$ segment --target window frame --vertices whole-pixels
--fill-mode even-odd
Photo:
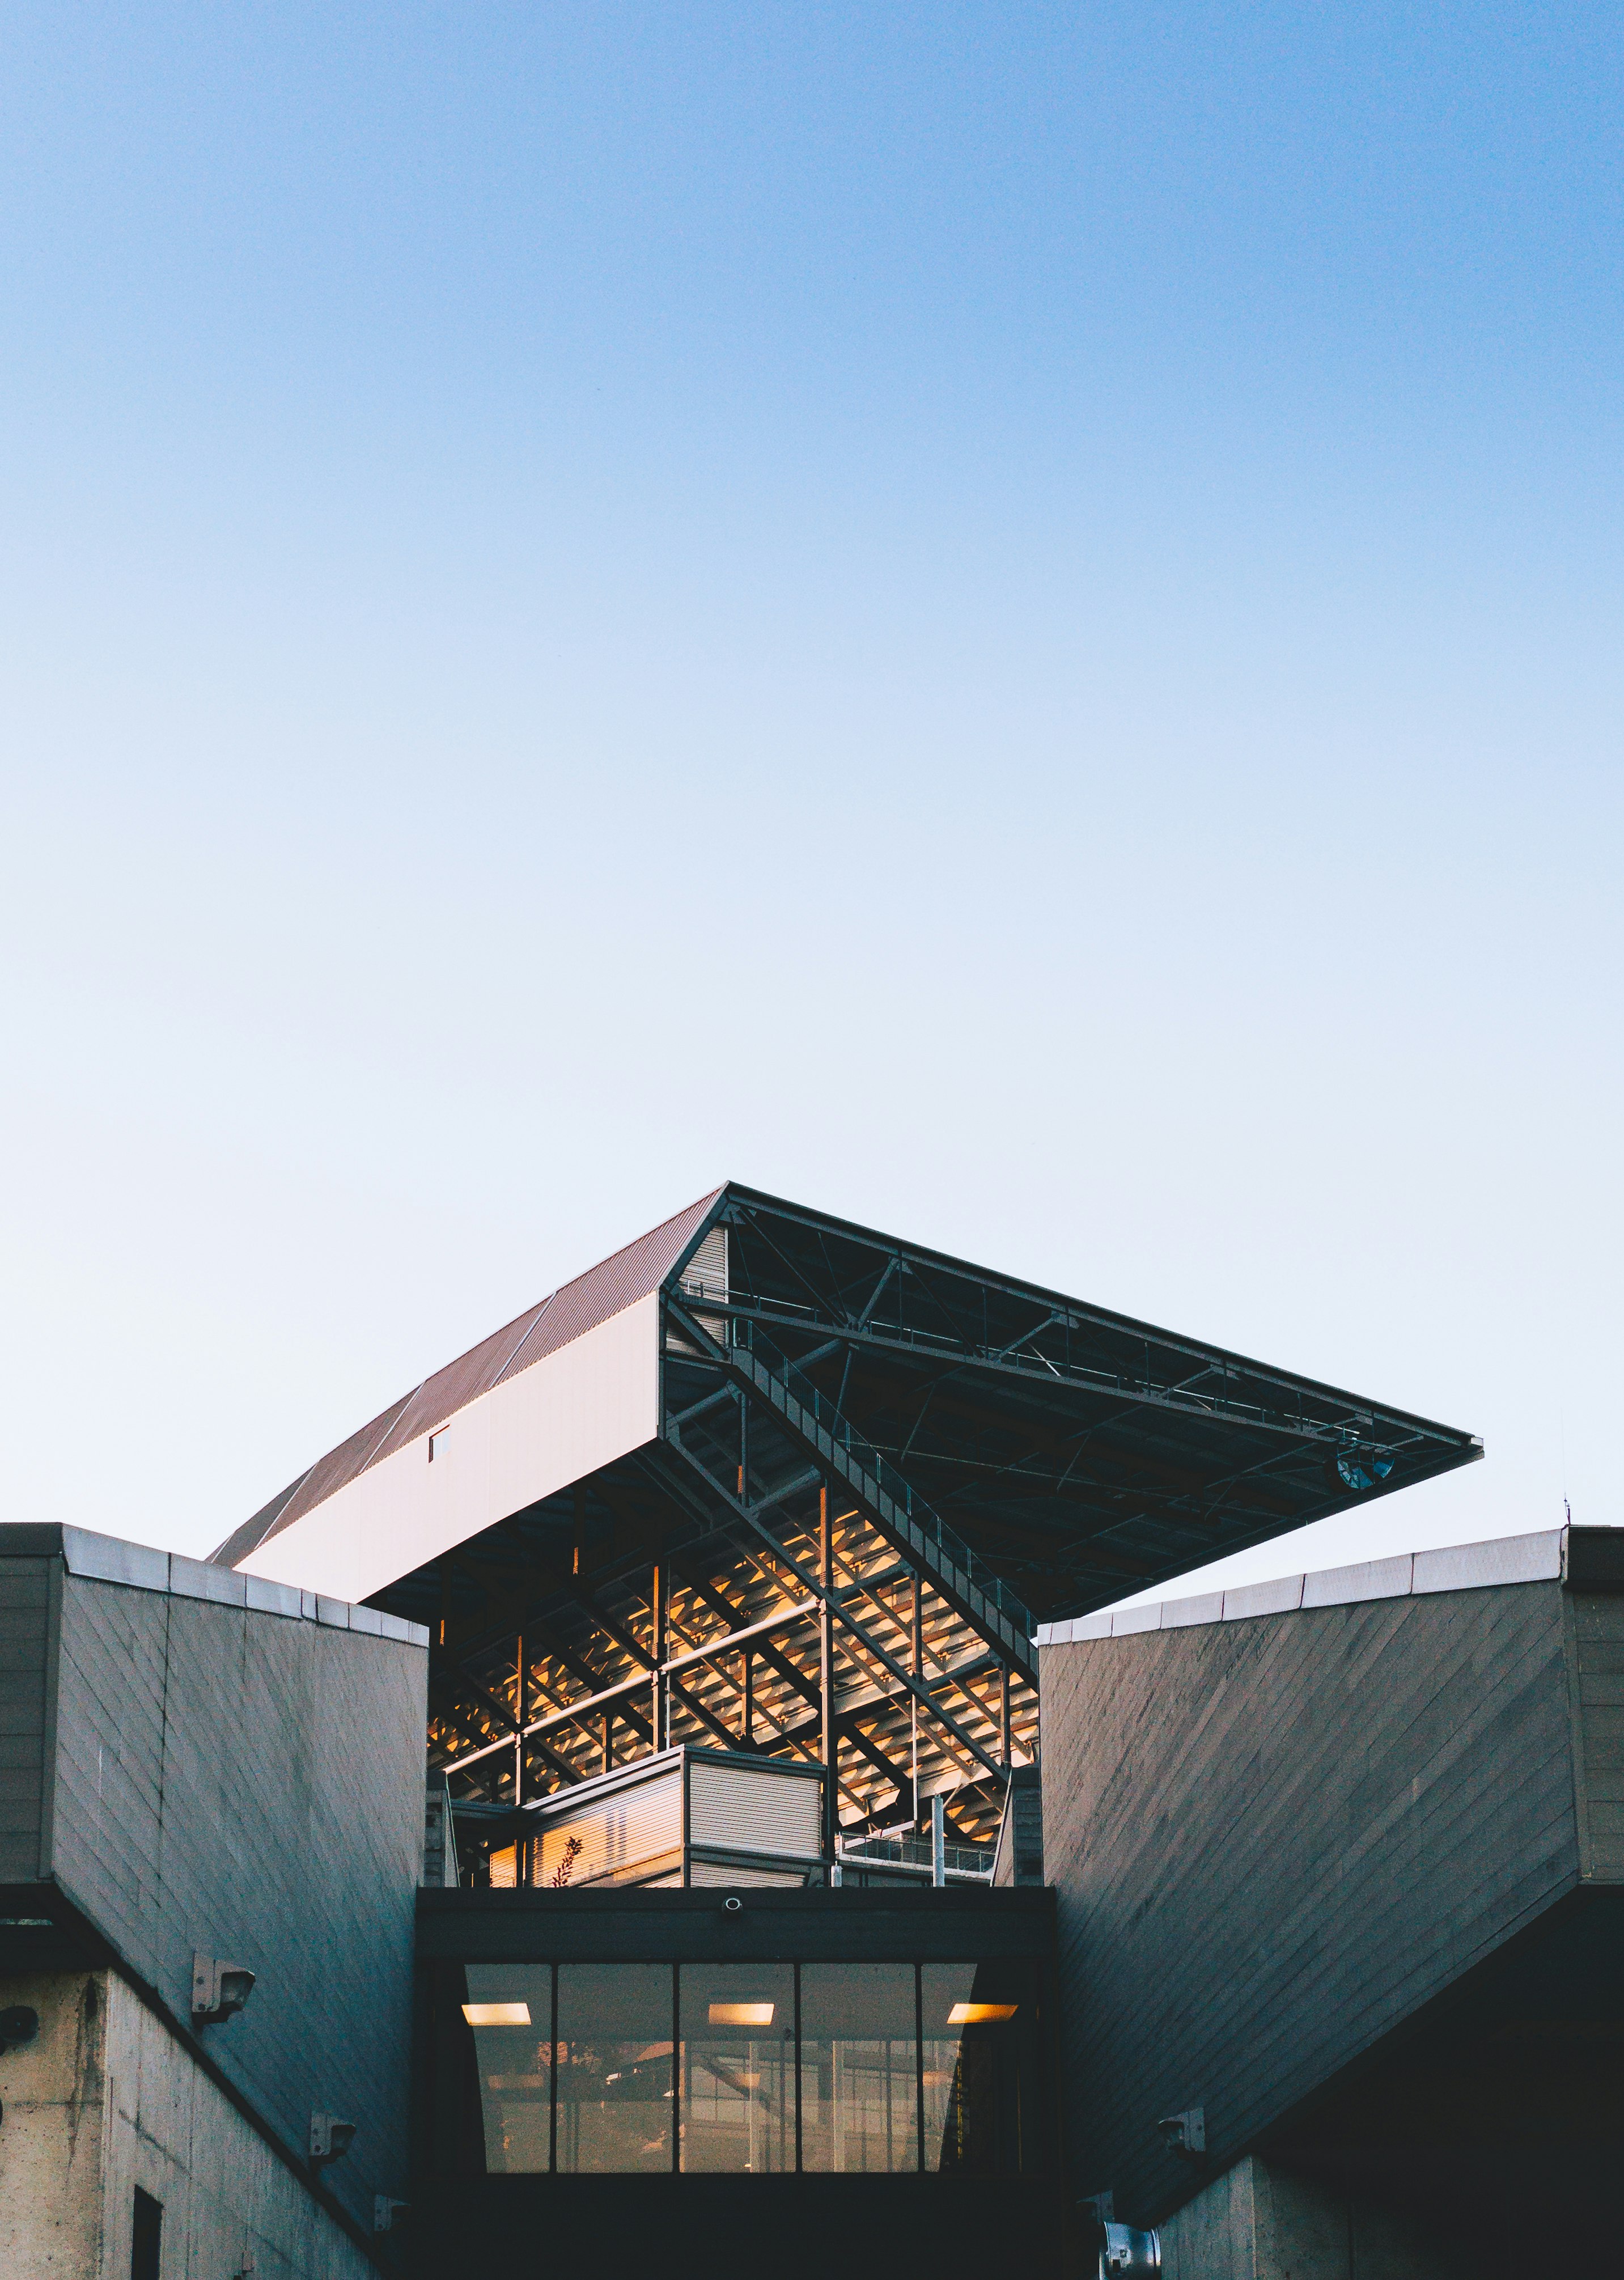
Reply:
[[[910,1956],[846,1958],[848,1963],[886,1963],[912,1970],[913,1986],[914,2163],[912,2168],[876,2173],[898,2178],[955,2174],[928,2161],[925,2090],[924,1973],[927,1968],[958,1965],[976,1969],[1010,1965],[1023,1973],[1031,2012],[1021,2031],[1025,2049],[1017,2053],[1018,2082],[1025,2083],[1028,2069],[1043,2107],[1046,1968],[1039,1957]],[[599,1969],[626,1964],[667,1970],[671,1976],[671,2175],[750,2175],[749,2171],[688,2171],[682,2166],[682,2119],[684,2091],[683,1976],[685,1968],[702,1973],[714,1967],[697,1959],[625,1957],[595,1959]],[[548,1971],[549,2007],[548,2168],[505,2174],[537,2179],[588,2174],[611,2176],[639,2175],[635,2170],[581,2173],[559,2170],[558,2161],[560,2087],[558,2053],[559,1970],[576,1958],[514,1960],[512,1968]],[[794,2165],[769,2174],[779,2180],[844,2173],[807,2170],[802,2075],[804,2048],[802,1958],[789,1960],[794,1988],[794,2047],[791,2065],[794,2090]],[[981,2174],[997,2177],[1036,2178],[1051,2170],[1047,2125],[1023,2112],[1015,2119],[1014,2163]],[[480,2100],[482,2126],[485,2088],[475,2066],[473,2093]],[[449,2003],[449,1994],[437,1981],[432,2000],[437,2007]],[[451,1968],[462,1976],[465,1990],[472,1958]],[[481,1970],[505,1968],[480,1958]]]

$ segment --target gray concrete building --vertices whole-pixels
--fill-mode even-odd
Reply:
[[[1181,1574],[1481,1458],[1472,1435],[730,1182],[564,1286],[392,1402],[196,1562],[64,1528],[0,1529],[0,2272],[5,2280],[419,2280],[641,2267],[700,2280],[727,2253],[768,2254],[777,2280],[820,2280],[842,2255],[951,2275],[1015,2262],[1035,2280],[1509,2280],[1554,2223],[1578,2269],[1620,2269],[1624,2004],[1624,1537],[1576,1529],[1180,1598]]]
[[[1057,1894],[1070,2163],[1077,2181],[1161,2230],[1168,2271],[1212,2280],[1345,2280],[1351,2273],[1432,2276],[1518,2268],[1523,2244],[1559,2224],[1580,2269],[1624,2269],[1617,2151],[1624,2118],[1624,1533],[1574,1529],[1390,1560],[1056,1624],[1040,1631],[1045,1869]]]
[[[413,1910],[422,1858],[427,1635],[398,1619],[73,1529],[0,1526],[0,2271],[96,2280],[177,2274],[347,2276],[371,2268],[378,2199],[405,2197]],[[341,2160],[312,2162],[312,2114],[354,2124],[353,2144]],[[219,1966],[254,1975],[242,2007],[215,2017]]]

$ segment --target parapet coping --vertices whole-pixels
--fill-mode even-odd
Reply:
[[[427,1628],[387,1613],[171,1552],[65,1525],[59,1530],[61,1555],[69,1572],[79,1577],[241,1608],[250,1612],[304,1621],[426,1648],[430,1641]],[[0,1553],[4,1551],[4,1532],[0,1530]]]
[[[1098,1613],[1039,1627],[1035,1635],[1038,1647],[1248,1619],[1295,1611],[1400,1597],[1563,1580],[1565,1529],[1397,1556],[1234,1587],[1227,1591]]]

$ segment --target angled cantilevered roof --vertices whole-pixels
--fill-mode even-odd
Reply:
[[[435,1434],[458,1414],[653,1295],[685,1252],[723,1191],[719,1189],[563,1286],[425,1381],[307,1469],[211,1554],[216,1561],[288,1580],[267,1547],[388,1460]],[[320,1584],[331,1562],[311,1552],[309,1562],[313,1583]],[[314,1531],[304,1529],[295,1566],[313,1542]],[[372,1591],[403,1571],[398,1568],[366,1587]]]
[[[556,1293],[404,1398],[306,1473],[223,1544],[214,1557],[250,1571],[360,1599],[379,1592],[446,1551],[638,1449],[689,1434],[679,1413],[696,1365],[718,1367],[792,1408],[804,1446],[814,1416],[844,1437],[843,1475],[888,1489],[881,1517],[904,1510],[974,1556],[967,1564],[1035,1617],[1068,1619],[1202,1563],[1471,1460],[1482,1452],[1471,1435],[730,1182]]]

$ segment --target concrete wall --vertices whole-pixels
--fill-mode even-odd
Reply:
[[[113,1972],[0,1979],[0,2007],[26,2003],[40,2014],[37,2040],[0,2053],[0,2267],[8,2280],[128,2280],[135,2190],[138,2185],[163,2206],[162,2280],[232,2280],[250,2270],[257,2280],[359,2280],[374,2268],[150,2010]]]
[[[1466,2280],[1466,2266],[1420,2235],[1407,2216],[1366,2201],[1345,2199],[1260,2160],[1248,2157],[1206,2187],[1160,2227],[1163,2280]]]
[[[312,2110],[339,2113],[359,2125],[353,2153],[333,2171],[332,2188],[369,2230],[374,2193],[404,2197],[414,1899],[422,1860],[427,1651],[420,1640],[349,1629],[346,1610],[325,1603],[322,1620],[288,1615],[73,1572],[63,1558],[7,1556],[8,1541],[63,1531],[0,1529],[0,1650],[12,1666],[12,1756],[44,1753],[31,1866],[23,1786],[12,1799],[11,1882],[54,1883],[179,2022],[189,2023],[192,1958],[196,1950],[253,1969],[258,1981],[244,2013],[202,2032],[207,2053],[302,2161]],[[139,1575],[168,1556],[99,1539],[101,1564]],[[214,1568],[188,1580],[243,1598],[247,1579]]]

